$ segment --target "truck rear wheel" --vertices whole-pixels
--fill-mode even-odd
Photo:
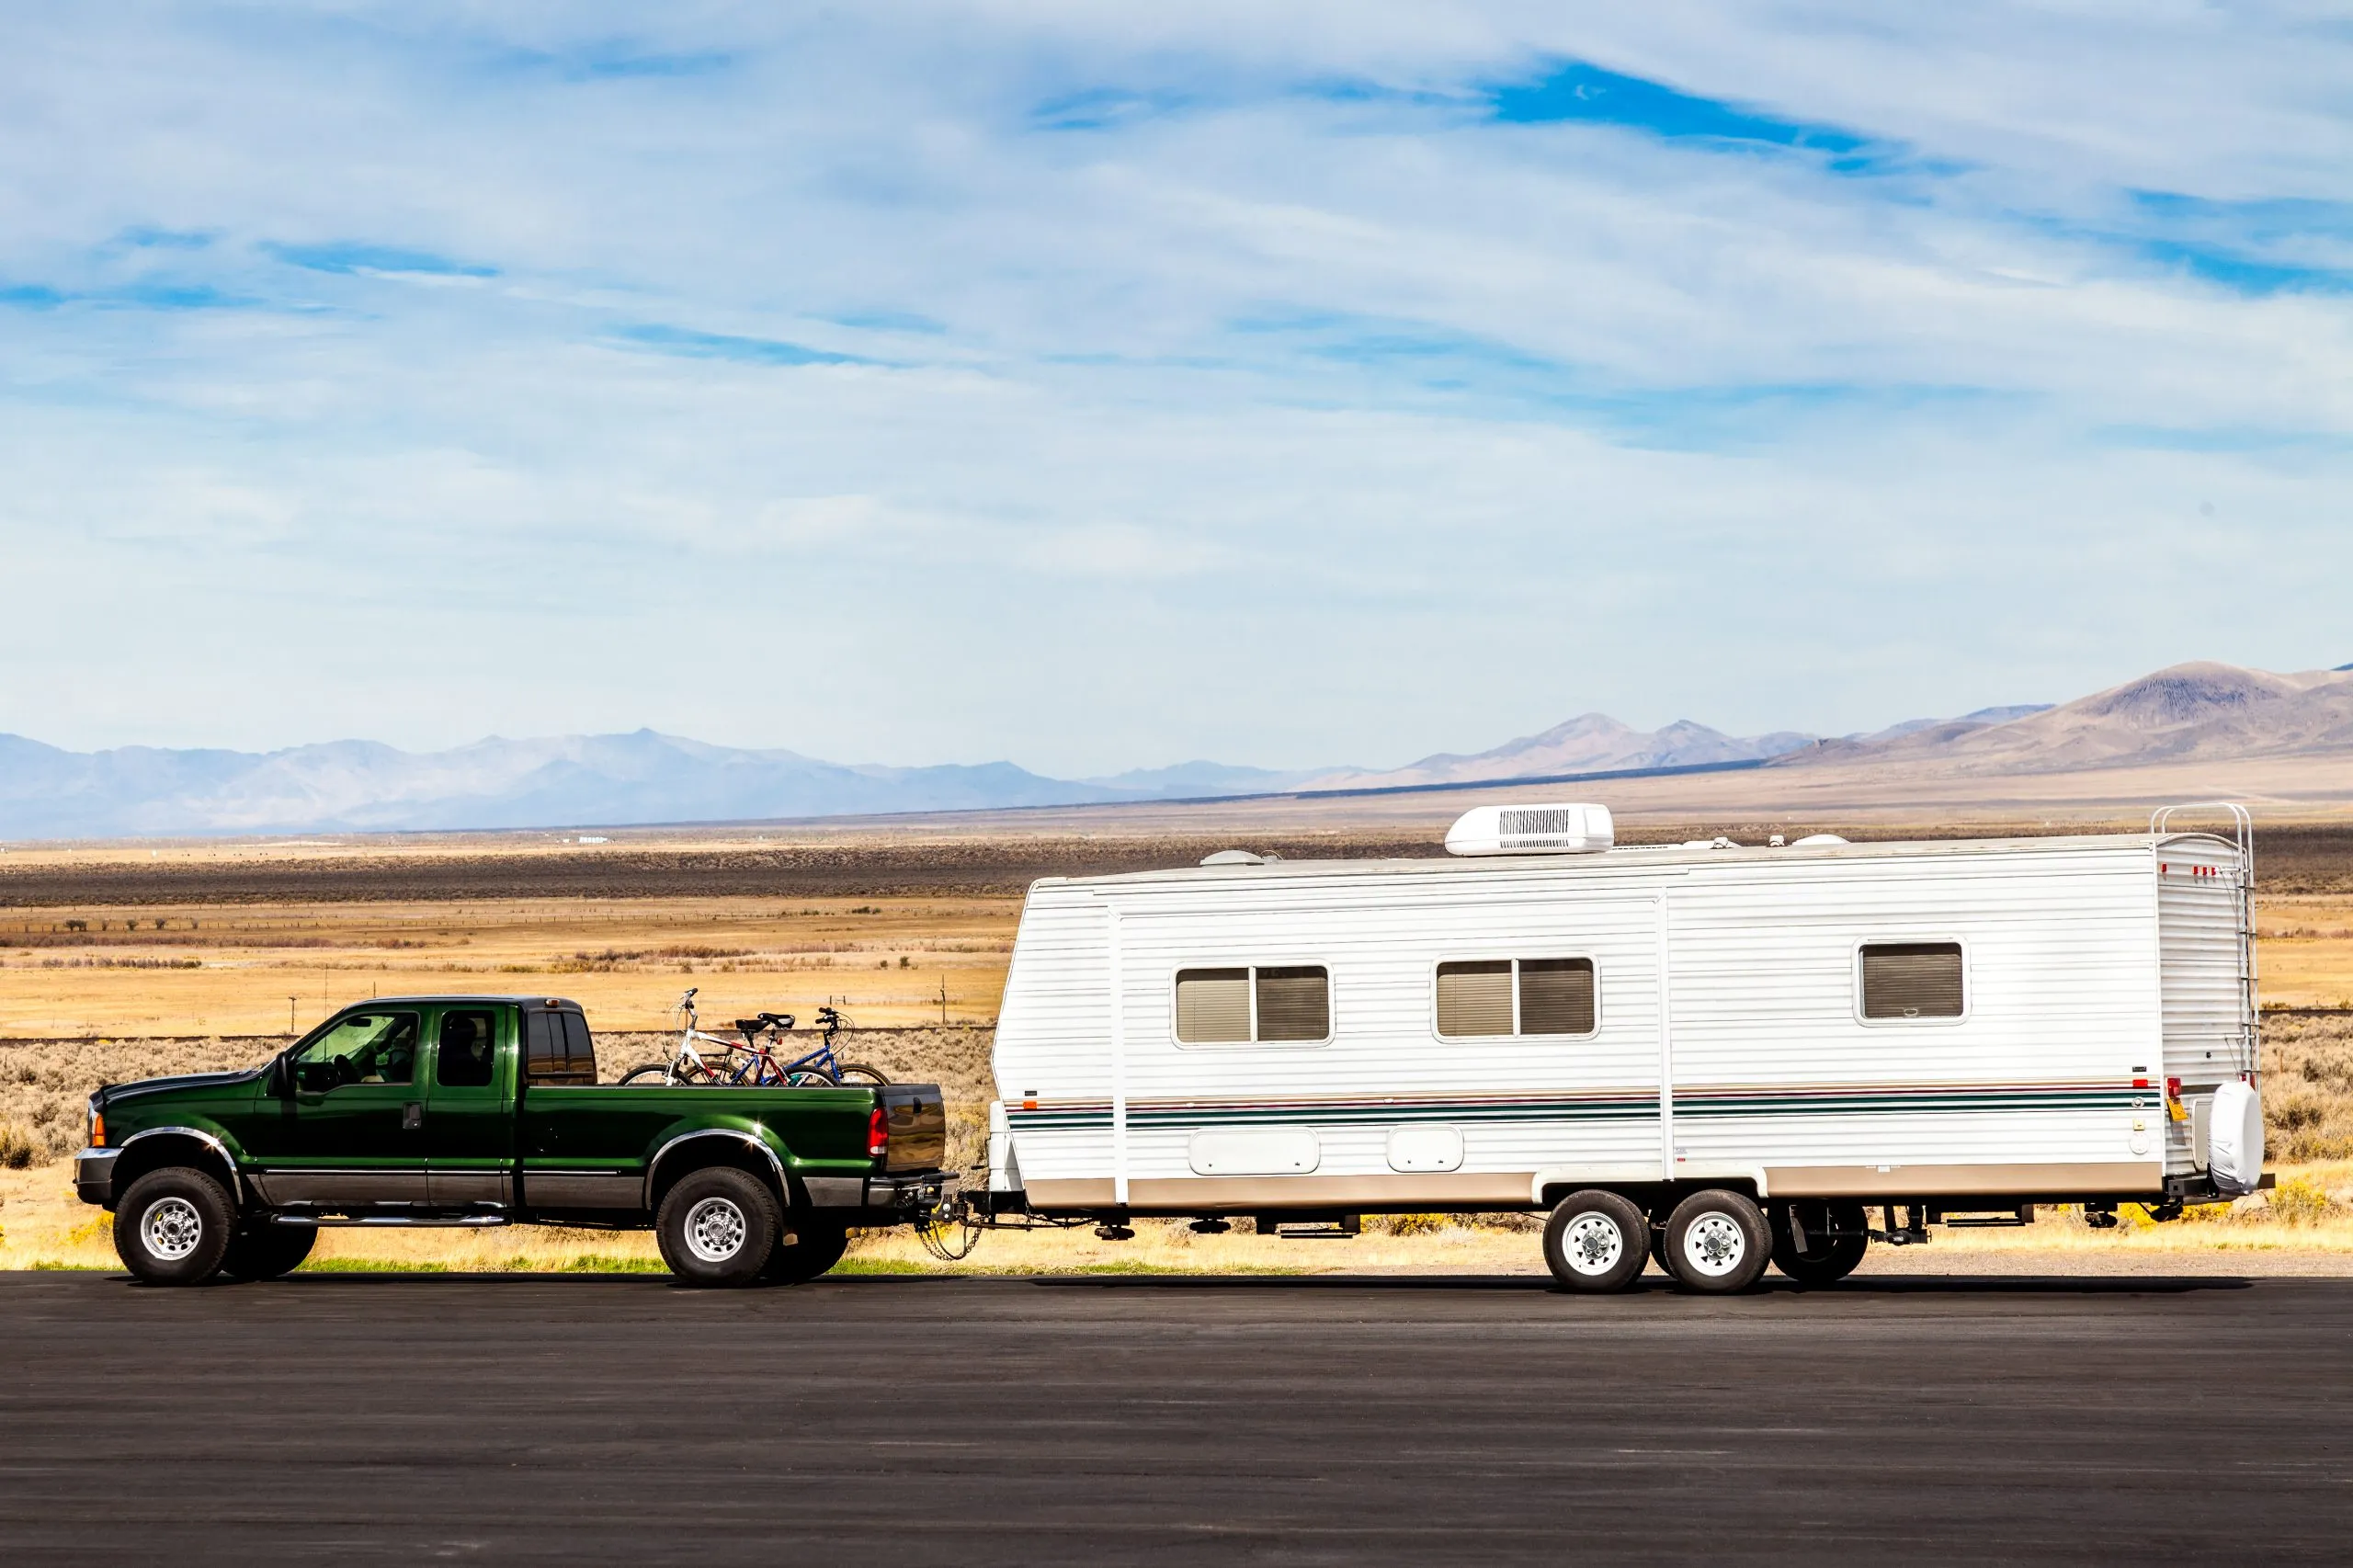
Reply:
[[[1688,1289],[1708,1293],[1732,1293],[1749,1289],[1761,1276],[1770,1255],[1770,1234],[1764,1216],[1755,1200],[1730,1189],[1706,1189],[1683,1200],[1674,1210],[1665,1228],[1666,1259],[1671,1273]]]
[[[728,1167],[710,1167],[688,1173],[673,1187],[661,1204],[655,1224],[657,1242],[666,1266],[687,1285],[700,1287],[742,1286],[756,1279],[774,1251],[779,1229],[778,1200],[765,1185],[745,1172]]]
[[[1570,1193],[1554,1210],[1544,1231],[1544,1256],[1555,1280],[1571,1290],[1598,1292],[1623,1290],[1640,1276],[1647,1257],[1650,1226],[1641,1209],[1623,1197],[1599,1188]]]
[[[188,1167],[167,1167],[148,1173],[133,1182],[116,1210],[113,1230],[116,1249],[126,1268],[142,1282],[164,1287],[201,1283],[219,1270],[234,1232],[235,1209],[220,1183],[200,1170]]]
[[[223,1274],[239,1279],[256,1281],[278,1278],[299,1267],[312,1252],[318,1233],[314,1226],[280,1225],[264,1221],[236,1232],[228,1244],[221,1267]]]
[[[769,1283],[790,1285],[807,1282],[825,1273],[839,1261],[847,1248],[847,1228],[837,1223],[802,1219],[796,1219],[790,1226],[791,1241],[780,1236],[760,1278]]]

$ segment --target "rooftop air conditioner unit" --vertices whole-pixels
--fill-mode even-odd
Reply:
[[[1451,854],[1465,856],[1524,854],[1596,853],[1610,849],[1615,839],[1612,820],[1608,808],[1594,804],[1542,804],[1477,807],[1466,812],[1449,829],[1444,845]]]

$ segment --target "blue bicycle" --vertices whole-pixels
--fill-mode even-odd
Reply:
[[[824,1035],[816,1050],[790,1061],[780,1061],[772,1044],[796,1027],[793,1015],[764,1012],[752,1018],[736,1018],[735,1027],[744,1037],[745,1046],[729,1082],[766,1086],[837,1086],[844,1084],[886,1085],[888,1077],[868,1065],[839,1062],[833,1047],[836,1036],[851,1023],[837,1009],[828,1006],[819,1007],[815,1019]]]

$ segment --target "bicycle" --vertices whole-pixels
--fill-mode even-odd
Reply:
[[[890,1081],[871,1066],[839,1062],[832,1043],[848,1021],[830,1006],[819,1008],[818,1021],[825,1033],[818,1049],[792,1061],[781,1061],[761,1036],[779,1038],[795,1027],[794,1016],[764,1011],[756,1017],[735,1019],[735,1028],[745,1037],[742,1044],[699,1029],[698,987],[688,989],[672,1012],[685,1014],[686,1022],[676,1051],[668,1062],[642,1064],[623,1076],[622,1085],[646,1082],[699,1086],[838,1086],[847,1081],[882,1085]],[[698,1043],[720,1048],[711,1057],[697,1049]]]
[[[835,1039],[849,1022],[835,1007],[821,1006],[815,1017],[824,1035],[817,1049],[790,1062],[779,1062],[771,1049],[758,1038],[765,1032],[778,1039],[795,1026],[792,1015],[764,1012],[754,1019],[736,1019],[736,1028],[744,1034],[752,1083],[764,1085],[809,1086],[837,1086],[846,1083],[862,1083],[881,1086],[890,1081],[877,1070],[864,1064],[840,1062],[833,1050]]]
[[[685,1025],[676,1051],[668,1061],[643,1064],[631,1070],[620,1081],[624,1085],[656,1081],[667,1085],[719,1085],[739,1081],[744,1068],[733,1060],[739,1049],[732,1040],[699,1030],[695,999],[699,988],[693,987],[687,990],[671,1013],[685,1015]],[[715,1064],[697,1050],[697,1041],[721,1048],[719,1064]]]

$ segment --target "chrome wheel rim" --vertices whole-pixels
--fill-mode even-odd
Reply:
[[[1597,1212],[1580,1215],[1564,1227],[1562,1238],[1563,1254],[1569,1268],[1577,1275],[1592,1277],[1606,1275],[1616,1266],[1626,1251],[1625,1238],[1619,1225],[1606,1215]]]
[[[1697,1272],[1708,1278],[1722,1278],[1739,1268],[1748,1250],[1748,1239],[1745,1229],[1733,1215],[1713,1210],[1698,1218],[1686,1231],[1682,1248],[1686,1262]]]
[[[709,1264],[723,1264],[742,1253],[748,1233],[748,1223],[742,1209],[731,1199],[722,1197],[701,1199],[690,1209],[685,1221],[684,1237],[688,1250],[698,1260]]]
[[[200,1215],[190,1201],[179,1197],[167,1197],[150,1206],[141,1221],[141,1237],[149,1253],[164,1261],[176,1262],[190,1256],[201,1241],[203,1226]]]

